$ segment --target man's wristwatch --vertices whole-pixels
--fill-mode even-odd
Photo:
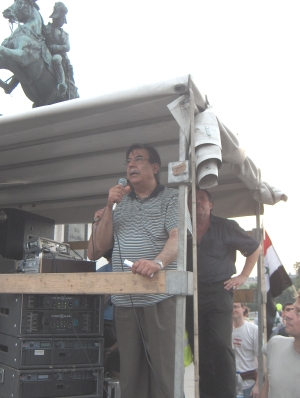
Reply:
[[[163,262],[157,259],[154,259],[154,263],[155,262],[160,265],[161,269],[161,271],[164,267]]]

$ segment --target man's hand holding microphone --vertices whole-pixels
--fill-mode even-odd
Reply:
[[[121,178],[118,180],[118,184],[113,187],[109,190],[109,193],[107,202],[107,206],[114,211],[118,203],[120,203],[125,195],[129,193],[131,189],[127,184],[127,180],[125,178]]]

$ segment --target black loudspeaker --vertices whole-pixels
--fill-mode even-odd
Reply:
[[[23,259],[24,253],[24,244],[30,235],[35,235],[54,240],[54,233],[55,221],[51,219],[18,209],[9,208],[5,208],[0,210],[0,255],[5,258],[17,260]]]
[[[13,336],[22,336],[26,335],[37,336],[43,335],[51,336],[55,335],[66,336],[75,335],[79,334],[83,336],[92,335],[103,335],[103,296],[97,295],[81,296],[76,295],[64,296],[58,295],[56,300],[54,295],[32,295],[10,294],[0,294],[0,333],[7,334]]]
[[[103,367],[83,368],[45,369],[23,370],[18,370],[0,363],[0,397],[31,398],[54,398],[58,397],[77,398],[103,398],[103,389],[104,371]]]
[[[72,366],[85,367],[104,366],[104,339],[99,337],[77,338],[77,336],[69,337],[31,337],[15,337],[0,333],[0,366],[4,364],[11,367],[19,369],[38,369],[66,367]]]

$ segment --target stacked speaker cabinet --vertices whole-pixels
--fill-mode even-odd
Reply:
[[[97,295],[62,295],[0,294],[0,398],[103,398],[104,369],[103,308],[103,296]],[[54,221],[25,211],[14,209],[0,209],[0,255],[5,259],[21,260],[25,258],[25,243],[30,235],[37,235],[50,239],[54,239]],[[79,272],[70,259],[62,260],[64,268]],[[59,259],[55,260],[55,269],[59,270]],[[89,268],[90,262],[82,266]]]
[[[22,260],[24,257],[24,244],[28,238],[29,235],[38,235],[46,238],[53,239],[54,237],[54,233],[55,221],[51,219],[44,217],[22,210],[10,208],[0,208],[0,255],[4,258],[18,260]]]
[[[104,373],[103,352],[104,348],[103,333],[103,297],[99,295],[46,295],[0,294],[0,398],[51,398],[66,397],[89,398],[102,398],[103,394]]]

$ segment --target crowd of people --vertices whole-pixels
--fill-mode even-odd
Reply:
[[[278,371],[274,357],[284,354],[278,353],[283,336],[274,336],[265,348],[268,366],[266,380],[260,396],[257,373],[258,338],[257,326],[245,320],[247,309],[243,303],[233,303],[234,290],[243,285],[249,276],[261,252],[261,245],[234,221],[213,215],[213,198],[208,191],[197,188],[196,195],[198,305],[199,336],[200,398],[236,398],[238,384],[244,397],[276,398],[281,397],[299,398],[292,389],[290,394],[278,395],[273,383]],[[178,191],[160,184],[161,159],[157,151],[149,145],[132,144],[128,149],[125,158],[127,186],[116,184],[109,191],[105,208],[95,212],[92,234],[89,242],[88,255],[89,259],[98,259],[112,249],[112,272],[132,272],[150,279],[153,274],[167,270],[176,270],[178,245]],[[164,294],[126,295],[112,295],[109,299],[114,308],[114,323],[116,328],[118,353],[120,360],[119,372],[122,398],[174,398],[175,331],[176,297]],[[298,372],[300,357],[300,297],[293,308],[285,307],[286,333],[292,336],[284,346],[293,369]],[[193,300],[187,296],[186,325],[193,349]],[[192,230],[189,214],[187,216],[187,269],[193,270],[191,238]],[[245,256],[245,263],[241,273],[236,275],[235,261],[237,249]],[[124,265],[125,258],[132,262],[132,268]],[[188,205],[191,210],[192,199],[189,194]],[[294,382],[300,392],[299,381]],[[287,379],[291,379],[292,370]]]

